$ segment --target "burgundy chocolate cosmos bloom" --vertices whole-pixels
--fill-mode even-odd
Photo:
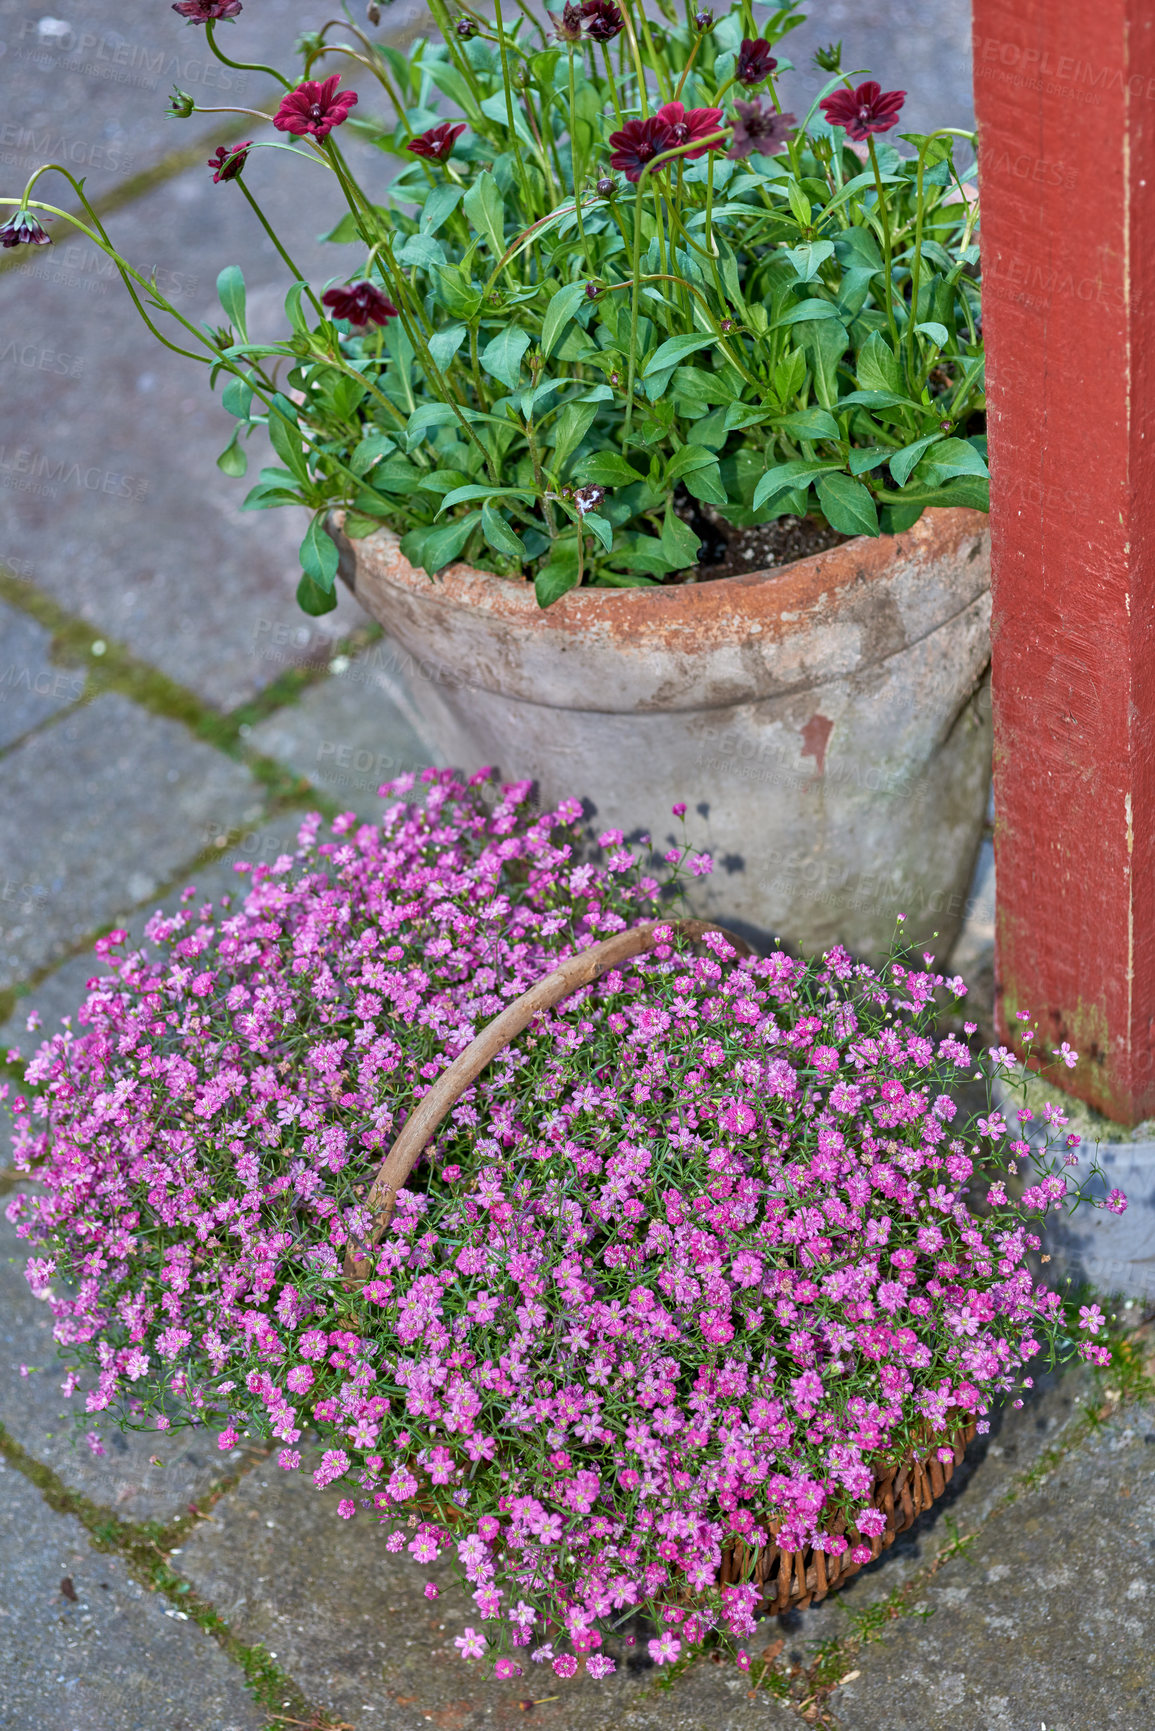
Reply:
[[[856,90],[841,89],[822,99],[820,105],[828,124],[843,127],[851,140],[862,142],[869,134],[888,131],[895,126],[906,96],[906,91],[883,92],[879,83],[873,80],[862,83]]]
[[[241,0],[176,0],[172,7],[175,12],[194,24],[203,24],[211,20],[215,21],[235,18],[242,9]]]
[[[636,119],[626,122],[620,131],[610,135],[609,142],[613,153],[610,158],[611,166],[624,172],[630,183],[637,183],[646,166],[658,155],[672,148],[675,143],[671,127],[656,115],[645,119]]]
[[[400,316],[397,308],[371,283],[364,281],[341,288],[331,288],[323,294],[322,301],[334,318],[347,320],[354,326],[364,327],[370,324],[384,325],[389,318]]]
[[[669,148],[684,144],[691,140],[707,138],[719,131],[723,118],[722,109],[706,108],[686,110],[681,102],[673,101],[662,106],[656,113],[656,118],[668,126],[672,136]],[[722,140],[713,145],[703,144],[698,148],[684,152],[687,158],[696,158],[706,154],[710,148],[720,148]]]
[[[273,122],[277,129],[299,136],[309,136],[323,142],[333,128],[345,120],[350,109],[358,100],[357,93],[350,91],[337,92],[341,74],[333,74],[322,82],[307,80],[282,99]]]
[[[424,133],[410,141],[406,148],[420,157],[439,162],[445,162],[451,156],[456,139],[466,130],[465,123],[455,124],[445,122],[429,129]]]
[[[573,44],[580,42],[582,36],[583,8],[571,0],[567,0],[553,34],[557,40]]]
[[[29,210],[21,209],[16,211],[12,217],[0,227],[0,245],[6,250],[24,244],[41,246],[51,244],[51,237],[38,219]]]
[[[610,0],[583,0],[581,11],[586,33],[593,40],[600,43],[607,43],[615,39],[622,31],[624,23],[620,9]]]
[[[207,166],[214,170],[213,179],[214,183],[236,179],[246,162],[248,151],[253,141],[249,140],[232,147],[220,146],[212,159],[208,159]]]
[[[778,63],[766,41],[761,39],[742,39],[735,74],[736,80],[746,86],[754,86],[766,80],[776,68]]]
[[[778,113],[770,108],[765,108],[759,99],[749,102],[735,101],[735,117],[731,144],[726,156],[733,160],[741,160],[755,153],[773,157],[797,124],[793,113]]]

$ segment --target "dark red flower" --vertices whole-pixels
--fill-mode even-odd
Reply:
[[[730,159],[741,160],[755,153],[773,156],[785,142],[797,121],[793,113],[780,114],[770,108],[764,108],[760,100],[756,99],[750,102],[735,101],[735,117],[731,144],[727,154]]]
[[[670,147],[684,144],[690,140],[707,138],[720,130],[723,118],[722,109],[706,108],[686,110],[681,102],[673,101],[657,109],[656,118],[668,126],[672,135]],[[696,158],[721,145],[720,139],[715,145],[703,145],[696,149],[684,152],[687,158]]]
[[[742,39],[735,74],[736,80],[746,86],[753,86],[765,81],[777,67],[777,61],[771,52],[770,45],[763,39]]]
[[[336,92],[341,75],[333,74],[322,82],[307,80],[282,99],[273,122],[277,129],[299,136],[310,136],[320,141],[324,140],[333,128],[346,120],[349,109],[358,102],[357,93],[350,91]]]
[[[18,209],[11,218],[0,227],[0,245],[5,249],[10,249],[23,244],[40,246],[51,244],[51,237],[38,219],[28,209]]]
[[[193,24],[203,24],[211,20],[216,21],[235,18],[242,9],[241,0],[176,0],[172,7],[174,11]]]
[[[236,179],[243,168],[247,159],[247,153],[253,142],[249,140],[232,147],[219,146],[214,158],[208,160],[207,166],[215,170],[213,177],[214,183]]]
[[[820,105],[828,124],[845,128],[848,137],[855,141],[863,141],[872,133],[888,131],[895,126],[906,96],[906,91],[883,92],[878,82],[871,80],[863,83],[855,90],[841,89],[822,99]]]
[[[400,316],[397,309],[371,282],[363,281],[341,288],[331,288],[322,294],[322,302],[330,311],[334,318],[345,319],[354,326],[364,327],[370,324],[384,325],[389,318]]]
[[[615,39],[621,32],[624,26],[622,14],[612,0],[583,0],[581,11],[586,33],[592,39],[600,43],[607,43]]]
[[[675,142],[670,126],[656,115],[645,119],[636,119],[626,122],[620,131],[610,135],[609,142],[613,153],[610,160],[611,166],[624,172],[630,183],[636,183],[649,162],[656,156],[672,148]]]
[[[572,44],[580,42],[582,36],[583,8],[571,0],[567,0],[553,33],[556,39]]]
[[[465,123],[454,124],[446,122],[431,128],[409,142],[406,148],[420,157],[444,163],[451,156],[456,139],[466,130]]]

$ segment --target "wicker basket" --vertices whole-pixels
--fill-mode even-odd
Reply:
[[[448,1112],[494,1058],[539,1015],[620,964],[655,948],[659,929],[692,942],[719,931],[743,956],[753,953],[743,938],[707,920],[651,921],[629,929],[574,956],[509,1005],[467,1046],[416,1105],[382,1164],[366,1198],[372,1221],[368,1239],[345,1254],[344,1276],[349,1287],[363,1283],[370,1275],[372,1250],[389,1223],[400,1189]],[[811,1605],[848,1581],[866,1564],[851,1561],[851,1546],[838,1557],[808,1547],[796,1553],[769,1544],[756,1555],[738,1538],[722,1552],[721,1584],[755,1583],[762,1591],[761,1614],[777,1614]],[[925,1439],[925,1454],[879,1470],[871,1503],[886,1516],[886,1530],[870,1538],[871,1562],[943,1494],[975,1431],[975,1421],[960,1415],[959,1425]],[[829,1529],[861,1542],[842,1516]],[[953,1458],[941,1463],[936,1453],[943,1445],[952,1448]]]

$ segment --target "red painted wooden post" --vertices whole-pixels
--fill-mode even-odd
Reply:
[[[974,0],[974,63],[981,188],[984,327],[988,348],[992,507],[998,1012],[1005,1038],[1019,1009],[1033,1011],[1048,1054],[1064,1038],[1092,1062],[1064,1075],[1067,1085],[1111,1116],[1131,1123],[1155,1113],[1155,8],[1149,0]]]

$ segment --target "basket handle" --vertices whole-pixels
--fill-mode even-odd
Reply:
[[[344,1269],[345,1285],[362,1284],[371,1270],[370,1253],[386,1230],[394,1210],[398,1194],[423,1151],[450,1110],[491,1061],[539,1015],[619,964],[655,948],[655,933],[661,930],[694,942],[710,932],[719,932],[744,956],[754,952],[744,939],[709,920],[652,920],[630,928],[571,957],[512,1002],[482,1030],[437,1079],[410,1114],[375,1176],[366,1201],[372,1217],[368,1240],[346,1251]]]

